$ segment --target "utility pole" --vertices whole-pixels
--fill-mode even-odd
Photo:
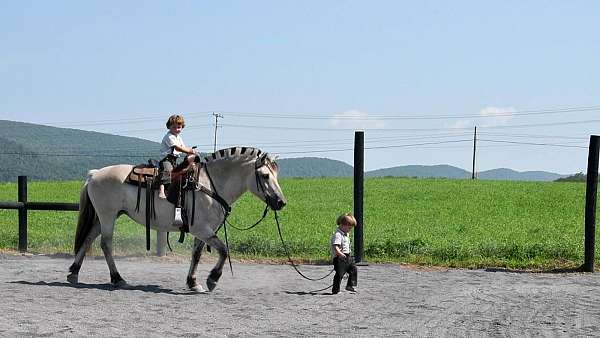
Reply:
[[[217,148],[217,136],[218,120],[219,118],[223,118],[223,115],[217,112],[213,112],[212,114],[215,118],[215,122],[214,137],[214,150],[212,151],[216,152]]]
[[[476,150],[477,132],[477,128],[476,125],[474,130],[473,147],[473,154],[472,173],[472,179],[473,181],[476,177],[475,167],[476,159]]]

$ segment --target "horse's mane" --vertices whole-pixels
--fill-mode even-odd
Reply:
[[[242,160],[253,159],[257,158],[263,154],[263,151],[257,148],[251,147],[247,147],[238,146],[234,147],[217,150],[216,152],[207,154],[202,158],[206,163],[210,162],[228,159],[230,160],[234,160],[238,159]]]

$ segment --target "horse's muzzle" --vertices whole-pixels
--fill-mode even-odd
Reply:
[[[275,210],[277,211],[282,209],[286,204],[287,203],[286,200],[278,197],[269,196],[268,200],[267,198],[267,203],[271,209]]]

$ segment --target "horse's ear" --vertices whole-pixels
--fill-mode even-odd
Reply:
[[[268,159],[268,153],[264,152],[266,153],[261,154],[256,161],[256,163],[257,167],[261,166],[265,164],[267,159]]]

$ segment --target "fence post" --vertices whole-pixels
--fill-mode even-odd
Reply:
[[[166,232],[157,230],[157,256],[160,257],[165,256],[166,252],[167,237],[167,233]]]
[[[594,272],[595,248],[596,205],[597,199],[598,172],[599,166],[599,156],[600,136],[595,135],[591,135],[588,158],[586,196],[585,217],[585,226],[584,259],[583,270],[586,272]]]
[[[364,182],[364,131],[355,131],[354,158],[354,204],[354,215],[357,221],[357,225],[354,229],[354,253],[356,264],[362,261],[364,251],[363,240],[363,204]]]
[[[22,202],[23,206],[18,209],[19,231],[18,248],[20,252],[26,252],[27,250],[28,237],[27,224],[27,176],[18,176],[18,202]]]

